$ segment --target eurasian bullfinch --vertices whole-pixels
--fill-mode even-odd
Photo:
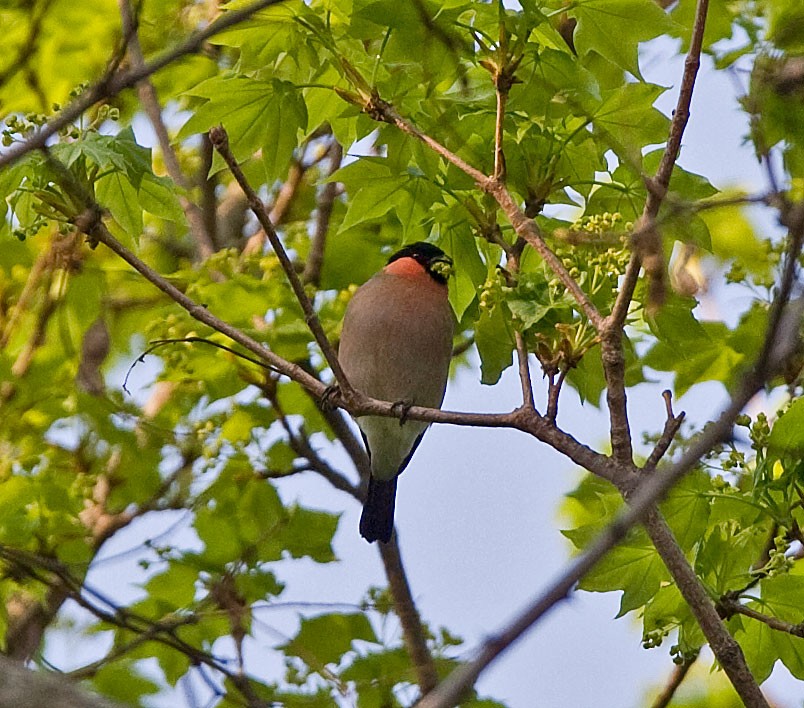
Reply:
[[[452,261],[442,250],[427,242],[415,242],[393,254],[384,268],[358,289],[346,309],[339,348],[339,360],[350,383],[361,392],[380,400],[438,408],[443,402],[451,358],[453,334],[453,316],[448,300],[447,280]],[[378,540],[387,543],[392,535],[397,478],[409,463],[429,424],[424,422],[385,417],[364,416],[357,419],[372,464],[367,496],[360,521],[360,533],[369,543]]]

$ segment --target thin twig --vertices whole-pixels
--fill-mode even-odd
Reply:
[[[750,607],[739,602],[738,598],[729,596],[720,599],[718,606],[727,618],[735,614],[740,614],[763,623],[772,629],[779,631],[798,637],[804,637],[804,622],[794,624],[780,619],[776,617],[764,614],[757,611]]]
[[[654,470],[667,451],[682,424],[686,414],[682,412],[677,416],[673,413],[671,391],[665,390],[662,395],[664,399],[666,408],[666,419],[664,428],[662,434],[643,467],[643,472],[650,472]]]
[[[684,660],[681,664],[675,665],[670,677],[666,685],[650,707],[652,708],[667,708],[672,700],[677,690],[687,676],[690,669],[697,659],[697,655],[689,660]]]
[[[338,186],[336,182],[328,181],[321,189],[317,204],[315,230],[312,237],[310,249],[302,276],[303,282],[319,285],[324,256],[324,252],[333,208],[338,191]],[[329,167],[327,177],[331,176],[340,167],[343,155],[343,148],[333,136],[329,151]]]

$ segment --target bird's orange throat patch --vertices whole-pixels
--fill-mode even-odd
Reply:
[[[396,260],[384,267],[384,272],[395,275],[411,278],[417,278],[427,274],[423,265],[411,257],[404,257]]]

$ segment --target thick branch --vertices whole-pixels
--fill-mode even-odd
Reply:
[[[653,543],[671,574],[680,592],[692,611],[722,669],[724,670],[744,704],[749,708],[768,708],[768,704],[748,667],[741,649],[739,645],[722,622],[713,602],[687,560],[666,523],[657,509],[653,507],[648,512],[644,520],[645,527]]]

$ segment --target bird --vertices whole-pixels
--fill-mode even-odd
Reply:
[[[429,425],[425,422],[407,420],[405,414],[412,404],[439,409],[444,399],[452,352],[454,319],[448,299],[448,281],[453,261],[439,248],[431,243],[420,241],[405,246],[391,255],[385,267],[356,290],[345,311],[338,353],[339,361],[350,385],[372,398],[393,402],[403,408],[401,418],[362,416],[356,419],[370,459],[370,474],[366,498],[359,525],[360,534],[369,542],[389,543],[394,527],[394,512],[398,477],[406,468]]]

